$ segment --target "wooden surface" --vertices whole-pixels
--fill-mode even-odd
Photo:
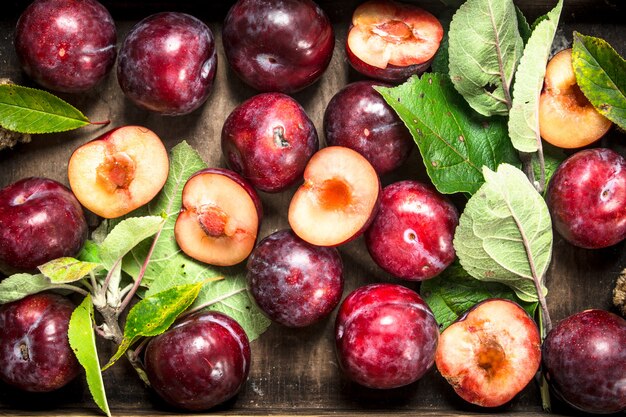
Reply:
[[[311,328],[292,330],[273,324],[267,333],[252,344],[252,367],[249,379],[241,393],[233,400],[213,411],[215,415],[327,415],[380,414],[469,415],[485,412],[460,400],[435,369],[418,382],[400,389],[381,391],[366,389],[349,382],[340,375],[334,354],[333,337],[334,315]],[[194,146],[210,166],[224,166],[219,141],[223,121],[232,109],[255,92],[241,83],[229,70],[221,45],[220,25],[229,2],[209,2],[210,12],[199,14],[210,26],[217,38],[219,61],[215,86],[212,95],[202,108],[189,115],[175,118],[156,115],[139,109],[124,98],[113,73],[93,91],[80,95],[61,95],[94,120],[111,119],[111,127],[128,124],[144,125],[155,131],[170,148],[183,139]],[[553,259],[547,279],[549,289],[548,304],[554,321],[586,308],[610,308],[611,291],[617,275],[626,265],[623,243],[605,250],[592,251],[573,248],[556,235]],[[27,176],[37,175],[50,177],[67,184],[67,161],[73,149],[102,133],[104,128],[86,127],[70,133],[35,136],[32,143],[0,152],[0,187]],[[325,107],[333,95],[347,83],[359,79],[346,62],[343,48],[349,16],[356,1],[322,1],[322,5],[333,19],[337,41],[331,65],[318,83],[293,96],[302,104],[318,130],[323,146],[322,119]],[[27,395],[0,384],[0,415],[62,415],[99,414],[90,398],[83,377],[54,394]],[[622,54],[626,54],[626,26],[618,20],[616,1],[566,0],[564,19],[566,23],[556,36],[570,42],[572,30],[604,37]],[[128,365],[120,363],[105,373],[105,383],[114,413],[143,415],[176,413],[142,385]],[[339,249],[345,265],[346,286],[344,296],[358,286],[379,281],[398,282],[379,269],[369,257],[361,238]],[[21,84],[30,83],[20,71],[13,49],[12,34],[18,13],[26,2],[10,2],[0,21],[0,77],[8,77]],[[118,45],[135,20],[157,10],[196,10],[201,1],[181,2],[172,7],[166,2],[154,2],[140,7],[138,2],[104,1],[113,11],[119,31]],[[261,194],[266,214],[260,233],[260,238],[287,226],[286,210],[294,188],[277,195]],[[509,404],[493,411],[518,416],[541,414],[537,385],[532,383]],[[401,171],[382,178],[383,185],[404,178],[426,179],[418,153],[414,152]],[[517,1],[531,19],[548,10],[551,1]],[[613,131],[602,144],[626,152],[620,145],[626,137]],[[102,361],[112,354],[112,347],[103,343],[101,349]],[[573,415],[573,411],[555,401],[556,412]],[[438,1],[424,1],[438,13],[443,10]],[[95,227],[99,219],[92,215],[89,222]],[[418,284],[407,284],[409,288],[418,289]]]

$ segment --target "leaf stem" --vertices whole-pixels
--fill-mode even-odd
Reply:
[[[108,272],[106,276],[103,284],[101,288],[100,289],[100,294],[98,294],[101,298],[105,298],[110,282],[115,271],[118,265],[121,261],[121,258],[116,261]]]
[[[208,307],[224,300],[239,293],[247,291],[247,288],[243,287],[245,288],[240,288],[229,293],[224,294],[214,299],[208,301],[192,309],[190,309],[179,315],[178,319],[189,315]]]
[[[89,120],[89,124],[94,125],[107,125],[111,123],[111,122],[108,118],[107,120],[94,122],[90,121]]]
[[[52,286],[51,287],[51,288],[60,289],[64,289],[74,291],[86,297],[89,293],[85,290],[76,286],[67,284],[56,284]]]

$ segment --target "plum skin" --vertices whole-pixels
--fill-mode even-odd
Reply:
[[[121,47],[117,67],[117,76],[120,87],[126,96],[139,107],[165,115],[175,116],[187,114],[199,108],[207,99],[211,92],[217,68],[217,53],[213,34],[209,27],[198,19],[188,14],[175,12],[163,12],[149,16],[136,24],[129,32]]]
[[[341,305],[336,319],[335,336],[337,357],[340,367],[348,378],[366,387],[380,389],[387,389],[399,387],[412,383],[422,377],[433,365],[439,334],[438,325],[431,310],[418,294],[408,288],[394,284],[370,284],[352,291]]]
[[[289,327],[304,327],[315,323],[328,316],[339,303],[343,290],[343,271],[342,262],[337,249],[312,245],[299,238],[290,230],[282,230],[265,237],[253,251],[247,263],[249,288],[258,306],[274,321]]]
[[[346,43],[346,54],[349,63],[354,70],[363,75],[376,80],[393,84],[398,84],[404,82],[413,75],[420,75],[428,69],[434,59],[434,57],[424,63],[405,66],[398,66],[390,64],[384,69],[370,65],[358,58],[351,50]]]
[[[542,348],[543,361],[546,378],[558,396],[573,407],[589,413],[614,413],[626,410],[626,336],[626,320],[608,311],[593,309],[573,314],[560,322],[548,333]]]
[[[5,382],[22,390],[33,392],[48,392],[61,388],[75,378],[79,373],[81,368],[69,344],[67,333],[70,319],[74,306],[69,300],[57,294],[49,293],[40,293],[0,306],[0,374],[0,378]]]
[[[261,92],[277,91],[289,94],[302,90],[317,80],[327,68],[331,60],[335,42],[333,29],[327,16],[317,4],[310,0],[240,0],[230,8],[225,20],[222,31],[223,44],[227,59],[233,71],[247,84]]]
[[[117,35],[114,21],[105,7],[95,0],[36,0],[27,7],[18,20],[14,38],[16,52],[23,70],[40,85],[51,90],[70,93],[75,93],[87,91],[103,80],[115,64]]]
[[[580,151],[569,157],[560,165],[549,183],[546,200],[553,220],[554,227],[563,238],[573,245],[589,249],[597,249],[614,245],[626,238],[626,212],[623,208],[626,204],[626,160],[614,151],[604,148],[595,148]]]
[[[347,85],[335,95],[327,105],[323,120],[324,130],[327,146],[346,146],[359,152],[370,162],[380,176],[398,168],[407,158],[413,148],[413,142],[410,132],[398,116],[373,87],[378,86],[389,87],[381,82],[366,81],[359,81]]]
[[[221,135],[221,145],[223,154],[229,168],[240,174],[249,181],[259,190],[271,193],[280,192],[291,186],[301,179],[307,163],[311,157],[319,149],[319,142],[317,132],[313,123],[297,101],[283,93],[264,93],[252,97],[233,110],[224,123]]]
[[[88,227],[81,205],[69,189],[60,183],[51,179],[35,177],[29,177],[18,181],[0,190],[0,267],[6,267],[20,271],[31,271],[50,260],[66,256],[75,256],[81,249],[87,237]]]
[[[383,190],[379,209],[377,215],[365,234],[366,247],[372,258],[382,269],[399,278],[415,281],[420,281],[432,278],[440,273],[456,259],[453,243],[454,233],[459,221],[458,211],[449,200],[428,186],[417,181],[403,180],[386,186]]]
[[[250,366],[250,345],[245,332],[235,320],[224,314],[212,311],[204,311],[186,317],[162,334],[154,338],[148,343],[145,354],[145,369],[152,387],[161,397],[174,406],[189,410],[207,410],[233,397],[241,389],[248,377]]]

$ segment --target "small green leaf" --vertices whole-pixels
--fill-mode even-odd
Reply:
[[[444,16],[440,16],[439,19],[444,31],[444,34],[436,54],[432,61],[431,68],[432,72],[443,74],[449,74],[449,55],[448,51],[449,43],[449,29],[452,16],[445,14]]]
[[[501,164],[496,173],[485,167],[484,173],[486,182],[469,200],[461,216],[454,238],[454,247],[459,260],[465,271],[478,280],[500,282],[513,288],[519,298],[525,301],[534,302],[538,300],[535,279],[540,283],[545,294],[542,281],[551,259],[553,238],[551,218],[545,202],[521,170],[507,164]]]
[[[94,330],[94,309],[91,297],[92,296],[88,295],[83,301],[73,312],[69,323],[68,336],[70,345],[78,361],[85,370],[88,387],[95,402],[98,406],[107,416],[111,416],[107,400],[103,381],[99,363]]]
[[[408,128],[418,146],[428,174],[438,191],[446,194],[461,192],[472,194],[479,188],[484,181],[482,170],[483,165],[493,169],[503,162],[519,165],[519,159],[507,136],[505,120],[497,117],[486,119],[474,112],[454,88],[446,76],[434,73],[427,73],[420,78],[412,77],[405,83],[397,87],[391,88],[376,87],[386,101],[396,112]]]
[[[29,295],[44,291],[52,288],[53,286],[48,279],[41,274],[36,274],[20,273],[9,276],[0,282],[0,304],[2,304],[14,301],[19,300]]]
[[[513,103],[509,116],[508,129],[513,146],[519,151],[529,153],[537,152],[541,145],[541,139],[539,129],[538,103],[542,88],[548,59],[558,24],[564,0],[560,0],[555,8],[548,13],[546,19],[542,20],[533,31],[526,45],[517,71],[515,75],[515,83],[513,87]]]
[[[77,259],[84,262],[101,263],[100,254],[100,248],[98,244],[91,240],[87,240],[81,250],[77,256]]]
[[[146,337],[159,335],[168,329],[178,316],[186,310],[195,300],[205,282],[198,282],[198,283],[176,286],[148,297],[140,301],[130,310],[126,320],[123,339],[114,355],[103,369],[105,370],[115,363],[138,338],[143,336]]]
[[[572,62],[576,77],[577,84],[587,98],[600,113],[626,131],[626,61],[607,42],[602,39],[585,35],[575,32],[572,56]]]
[[[519,304],[533,317],[538,303],[523,301],[516,296],[514,291],[507,286],[496,282],[486,282],[477,280],[468,275],[457,262],[453,264],[437,277],[421,282],[420,293],[433,312],[442,332],[468,310],[476,304],[489,298],[502,298],[512,300]]]
[[[141,242],[158,232],[164,226],[165,218],[158,216],[147,216],[143,217],[134,217],[124,220],[117,224],[104,240],[100,246],[100,256],[105,269],[110,270],[117,261],[133,249]]]
[[[519,7],[515,6],[516,13],[517,15],[518,27],[520,35],[525,45],[527,43],[532,33],[532,30],[526,18],[523,13]]]
[[[456,12],[450,25],[449,38],[449,68],[450,77],[456,89],[467,101],[473,109],[485,116],[501,115],[506,117],[511,105],[511,89],[513,77],[524,47],[522,38],[518,30],[518,16],[512,0],[467,0]]]
[[[61,99],[45,91],[11,84],[2,84],[0,88],[0,126],[12,131],[23,133],[36,134],[59,132],[75,129],[90,124],[89,120],[77,109]]]
[[[38,268],[43,275],[50,279],[51,283],[69,283],[77,281],[83,278],[90,273],[95,271],[102,267],[99,263],[83,262],[71,257],[61,257],[48,262],[38,267]]]

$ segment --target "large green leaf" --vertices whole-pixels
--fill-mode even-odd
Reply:
[[[50,279],[51,283],[69,283],[77,281],[89,274],[96,271],[102,267],[100,263],[86,262],[70,257],[62,257],[50,261],[38,267],[38,268],[43,275]]]
[[[89,120],[80,111],[61,99],[45,91],[11,84],[2,84],[0,88],[0,126],[12,131],[23,133],[35,134],[59,132],[75,129],[90,124]]]
[[[485,167],[484,172],[486,182],[469,200],[461,216],[454,238],[454,248],[462,266],[471,276],[479,280],[499,282],[512,287],[520,299],[531,302],[537,301],[538,297],[535,285],[535,279],[541,283],[551,259],[553,238],[551,219],[546,203],[521,170],[507,164],[501,164],[496,173]]]
[[[85,370],[88,387],[95,402],[101,410],[109,416],[111,415],[107,400],[98,357],[94,329],[94,308],[91,297],[92,296],[88,295],[83,301],[73,312],[69,324],[68,333],[69,343],[77,359]]]
[[[117,361],[138,338],[143,337],[156,336],[166,331],[180,314],[184,312],[195,300],[205,282],[198,282],[193,284],[179,285],[145,298],[137,303],[129,312],[126,320],[123,339],[119,346],[117,351],[105,366],[103,370],[107,369]]]
[[[576,77],[577,84],[587,98],[601,114],[622,128],[626,130],[626,62],[607,42],[602,39],[585,35],[575,32],[572,56],[572,62]]]
[[[539,128],[538,103],[543,84],[548,59],[562,9],[563,1],[559,0],[554,9],[549,12],[543,20],[538,23],[526,45],[515,76],[515,82],[513,88],[513,104],[509,116],[508,128],[510,137],[514,147],[521,152],[534,153],[541,147],[541,140]]]
[[[41,274],[18,273],[10,276],[1,281],[0,282],[0,304],[3,304],[21,299],[29,295],[44,291],[52,288],[53,286],[49,280]]]
[[[456,320],[477,303],[492,298],[500,298],[512,300],[521,305],[533,317],[538,303],[534,302],[526,302],[519,299],[511,288],[501,283],[480,281],[469,276],[458,263],[454,263],[438,276],[421,283],[420,293],[433,312],[442,332]]]
[[[474,110],[486,116],[499,115],[506,116],[511,106],[511,88],[513,77],[524,47],[523,41],[518,29],[518,16],[512,0],[467,0],[456,12],[450,25],[448,49],[450,76],[455,87],[467,101]]]
[[[376,87],[386,101],[397,113],[409,129],[420,151],[428,174],[436,188],[443,193],[452,193],[463,192],[473,194],[484,182],[482,167],[486,166],[494,170],[502,162],[519,164],[518,157],[507,136],[505,119],[497,117],[486,119],[471,110],[465,101],[454,88],[446,76],[434,73],[410,78],[406,83],[394,88]]]

